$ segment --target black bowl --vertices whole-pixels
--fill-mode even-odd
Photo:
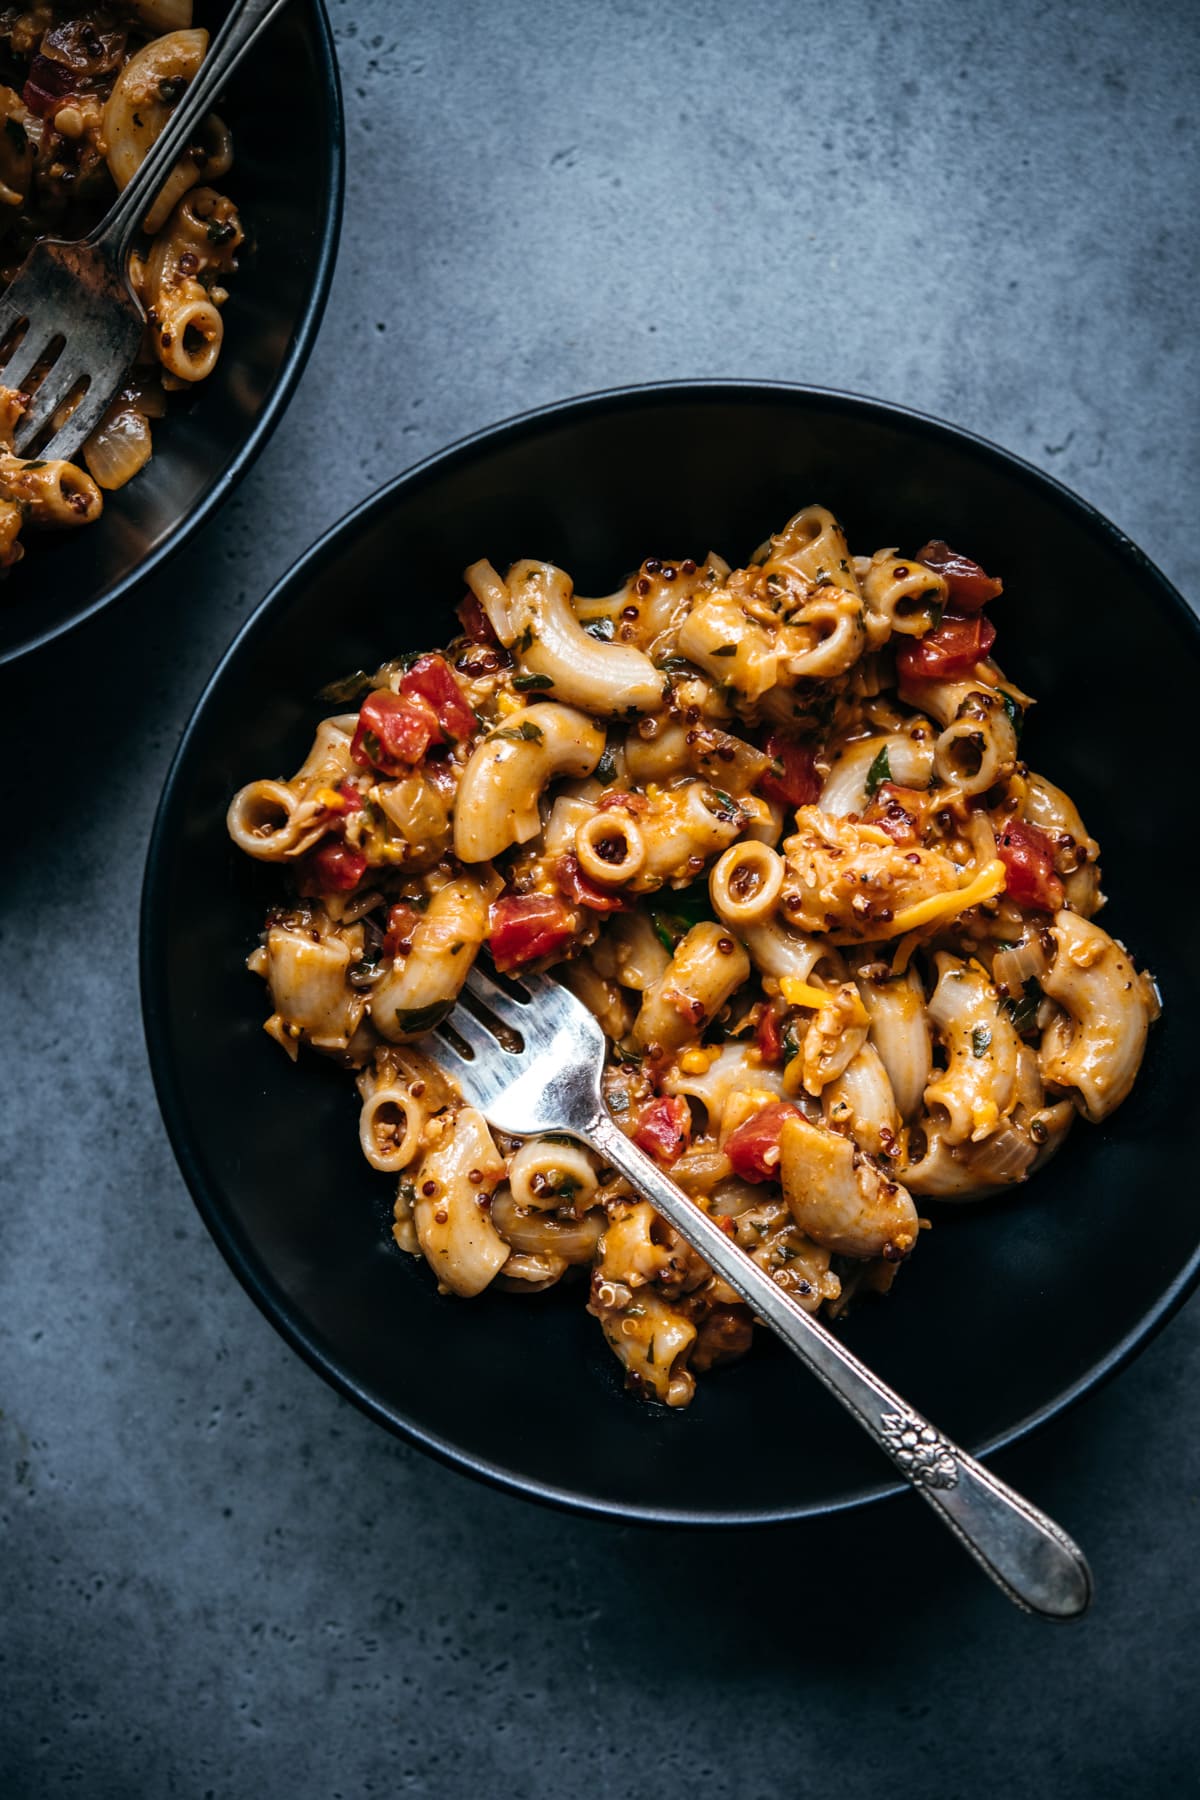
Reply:
[[[400,477],[323,539],[270,595],[234,643],[200,702],[170,773],[150,848],[143,907],[142,985],[149,1049],[165,1120],[197,1205],[239,1278],[293,1346],[373,1417],[457,1465],[519,1491],[589,1511],[676,1522],[756,1522],[836,1510],[894,1491],[877,1451],[766,1333],[746,1361],[703,1379],[691,1409],[675,1415],[630,1400],[578,1289],[521,1300],[495,1293],[467,1303],[438,1297],[428,1270],[389,1243],[391,1187],[358,1153],[353,1083],[314,1057],[293,1068],[262,1031],[263,992],[243,969],[274,882],[228,844],[222,820],[230,794],[249,777],[294,769],[324,708],[314,696],[330,677],[448,635],[466,562],[529,555],[562,563],[585,591],[608,591],[644,554],[746,557],[769,529],[814,498],[836,510],[856,547],[913,546],[940,534],[1004,574],[1006,595],[996,609],[1004,668],[1040,699],[1026,737],[1030,759],[1074,795],[1104,850],[1107,923],[1159,974],[1167,1006],[1134,1095],[1105,1127],[1079,1126],[1053,1166],[1002,1204],[944,1208],[888,1300],[863,1304],[843,1327],[847,1341],[889,1381],[965,1444],[982,1452],[1021,1437],[1123,1363],[1182,1300],[1200,1269],[1188,1117],[1198,981],[1189,901],[1189,834],[1177,832],[1171,789],[1191,765],[1190,713],[1200,676],[1200,629],[1179,596],[1131,544],[1083,502],[1018,459],[951,427],[878,403],[793,387],[722,384],[631,389],[548,408],[480,434]]]
[[[248,237],[224,312],[225,338],[215,373],[155,428],[155,455],[130,485],[106,497],[101,521],[79,532],[25,536],[26,557],[0,584],[0,665],[45,644],[121,596],[181,545],[229,493],[264,445],[295,387],[317,333],[333,270],[341,218],[344,169],[344,133],[339,83],[331,33],[321,0],[285,7],[233,76],[219,110],[234,133],[235,166],[220,186],[240,207]],[[215,27],[228,5],[201,2],[196,23]]]

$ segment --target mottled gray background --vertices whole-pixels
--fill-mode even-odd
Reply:
[[[1034,460],[1110,514],[1192,595],[1197,595],[1197,15],[1183,4],[793,3],[783,0],[449,4],[335,0],[351,154],[345,232],[331,303],[307,376],[270,448],[187,562],[2,687],[8,833],[2,908],[5,1053],[0,1271],[0,1792],[31,1795],[623,1797],[698,1792],[708,1799],[875,1794],[1123,1796],[1196,1792],[1200,1315],[1193,1304],[1117,1383],[999,1466],[1080,1534],[1095,1561],[1100,1599],[1084,1625],[1058,1630],[1016,1616],[910,1501],[841,1522],[762,1534],[658,1535],[560,1517],[479,1488],[383,1435],[300,1365],[238,1287],[200,1226],[166,1145],[146,1069],[137,1001],[135,893],[167,759],[207,673],[237,625],[302,546],[384,478],[463,432],[544,400],[627,380],[703,374],[795,378],[870,392],[957,420]],[[368,417],[348,376],[367,364],[377,411]]]

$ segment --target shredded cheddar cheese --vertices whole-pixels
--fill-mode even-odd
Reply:
[[[901,975],[906,972],[912,956],[921,941],[921,934],[915,930],[906,934],[898,944],[892,965],[892,975]]]
[[[964,886],[952,891],[931,896],[899,911],[885,928],[862,937],[839,934],[829,940],[836,944],[847,944],[882,941],[909,934],[919,928],[955,917],[972,907],[1002,894],[1006,883],[1006,868],[998,858],[988,863]]]
[[[818,1010],[831,1006],[840,999],[844,989],[831,992],[820,989],[795,977],[785,976],[780,981],[781,992],[789,1004]],[[861,998],[855,992],[850,1010],[851,1022],[866,1025],[870,1020]]]

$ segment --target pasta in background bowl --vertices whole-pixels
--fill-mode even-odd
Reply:
[[[954,1191],[1005,1190],[940,1218],[887,1305],[858,1304],[836,1325],[866,1358],[978,1448],[1030,1428],[1119,1362],[1188,1290],[1198,1262],[1176,1118],[1186,1083],[1173,1043],[1196,983],[1186,931],[1143,878],[1164,821],[1127,748],[1172,718],[1196,669],[1196,626],[1161,577],[1079,501],[991,446],[892,408],[800,390],[714,385],[604,395],[499,427],[400,479],[309,554],[239,638],[200,706],[169,782],[151,851],[145,900],[143,978],[149,1043],[167,1123],[199,1205],[243,1280],[299,1349],[378,1418],[478,1473],[566,1503],[640,1516],[727,1520],[795,1516],[886,1491],[869,1456],[773,1345],[699,1382],[693,1404],[674,1414],[632,1406],[606,1353],[630,1269],[665,1252],[632,1205],[607,1212],[630,1256],[591,1284],[601,1335],[566,1282],[521,1303],[498,1292],[506,1259],[528,1287],[543,1287],[547,1244],[520,1245],[572,1151],[478,1139],[468,1160],[501,1202],[496,1263],[469,1304],[452,1303],[389,1241],[395,1187],[355,1158],[359,1125],[373,1161],[396,1172],[413,1148],[394,1089],[436,1079],[404,1046],[447,994],[404,984],[447,883],[434,866],[382,846],[423,797],[405,791],[388,707],[379,698],[316,732],[330,669],[390,667],[373,692],[441,707],[426,658],[472,553],[486,546],[508,578],[475,566],[470,587],[501,641],[459,677],[491,732],[465,730],[443,824],[480,893],[458,910],[445,946],[490,934],[502,965],[565,945],[496,935],[502,897],[565,901],[570,943],[617,934],[641,984],[589,952],[585,986],[641,1060],[619,1058],[608,1085],[705,1202],[778,1236],[780,1273],[799,1264],[814,1305],[861,1279],[884,1286],[915,1235],[900,1229],[834,1241],[829,1220],[781,1212],[774,1164],[855,1139],[867,1166],[909,1182],[922,1215]],[[340,944],[334,984],[306,967],[307,999],[274,980],[278,1037],[314,1036],[359,1067],[363,1106],[346,1074],[305,1055],[294,1069],[256,1022],[239,957],[277,906],[260,965],[326,951],[371,922],[350,916],[367,866],[395,909],[396,943],[347,987]],[[604,602],[565,602],[576,621],[630,651],[617,705],[570,687],[553,606],[523,623],[513,597],[557,583],[556,567]],[[1067,963],[1108,969],[1139,1015],[1096,1086],[1052,1020],[1082,1016],[1058,978]],[[1003,577],[1001,664],[941,555],[828,560],[833,515],[870,548],[942,536]],[[573,700],[580,721],[553,762],[554,805],[463,809],[474,775],[500,745],[541,757]],[[931,1014],[945,1070],[910,1074],[868,1015],[893,986]],[[318,880],[282,906],[279,871],[234,852],[222,816],[236,790],[235,831],[262,844],[277,829]],[[933,691],[922,659],[963,631],[953,612],[975,621],[964,695]],[[643,863],[626,881],[637,906],[601,929],[585,902],[640,843]],[[1107,934],[1131,944],[1161,979],[1166,1002],[1140,1082],[1127,1095],[1155,998]],[[794,727],[797,699],[831,697],[807,768],[771,735]],[[1153,702],[1124,678],[1131,591],[1161,688]],[[622,1357],[646,1392],[677,1402],[691,1397],[687,1357],[665,1367]],[[694,785],[710,836],[650,868]],[[634,922],[653,909],[674,958],[669,986],[700,1007],[681,1037],[663,996],[666,948]],[[1074,1097],[1097,1120],[1124,1101],[1115,1123],[1072,1133],[1046,1173],[1016,1181],[1061,1138]],[[713,1318],[660,1280],[640,1288],[702,1341]],[[784,624],[788,670],[756,660],[780,627],[767,584],[796,577]],[[838,879],[838,859],[885,868],[895,904]],[[724,939],[736,980],[700,995],[678,962],[719,963]],[[670,915],[669,901],[703,872],[713,921]],[[662,684],[697,682],[698,721],[661,712]],[[363,1024],[371,988],[398,985],[388,1037]],[[751,815],[776,784],[799,816],[756,833]],[[1103,843],[1109,909],[1097,939],[1095,850],[1066,793]],[[1118,743],[1092,698],[1120,687],[1123,731]],[[739,915],[764,880],[785,921]],[[738,585],[765,613],[756,633],[726,605]],[[838,659],[839,632],[875,634],[839,670],[812,666]],[[929,793],[958,791],[957,821],[935,823]],[[806,967],[776,965],[780,945],[820,944]],[[782,1135],[755,1140],[755,1121],[781,1107]],[[724,1042],[703,1041],[710,1019],[730,1002]],[[695,763],[727,751],[728,787]],[[584,1205],[571,1255],[594,1256]],[[796,497],[817,494],[833,509],[793,517]],[[747,564],[767,522],[793,521]],[[744,575],[704,558],[740,549]],[[1037,693],[1018,755],[1015,727]],[[670,1124],[699,1142],[667,1145]]]
[[[312,0],[286,10],[248,57],[151,209],[130,261],[131,280],[148,313],[141,353],[111,409],[75,464],[51,461],[11,454],[11,438],[26,398],[0,386],[0,632],[0,662],[23,654],[114,599],[195,528],[263,442],[303,365],[324,305],[340,218],[343,129],[332,48],[322,7]],[[0,226],[4,227],[0,279],[12,279],[37,235],[75,236],[91,227],[131,176],[197,68],[226,7],[198,0],[110,0],[87,7],[32,0],[0,18]],[[281,151],[277,119],[287,109],[312,123]]]

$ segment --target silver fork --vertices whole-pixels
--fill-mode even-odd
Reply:
[[[601,1097],[605,1039],[595,1018],[568,990],[543,975],[522,975],[518,982],[529,998],[518,999],[477,967],[466,977],[472,1008],[460,1002],[436,1031],[438,1060],[493,1125],[512,1134],[563,1131],[584,1141],[625,1177],[828,1387],[961,1541],[1008,1598],[1024,1609],[1056,1620],[1078,1616],[1088,1607],[1093,1587],[1082,1551],[1060,1527],[928,1423],[763,1271],[619,1129]]]
[[[137,171],[98,226],[80,241],[46,239],[36,245],[0,301],[0,343],[8,343],[24,324],[24,333],[0,372],[3,385],[21,392],[37,364],[50,364],[13,436],[16,452],[24,456],[61,405],[87,383],[76,407],[40,452],[45,458],[74,458],[107,410],[139,349],[145,318],[128,279],[128,255],[133,236],[200,119],[209,111],[223,83],[286,0],[243,0],[234,4],[195,77]]]

